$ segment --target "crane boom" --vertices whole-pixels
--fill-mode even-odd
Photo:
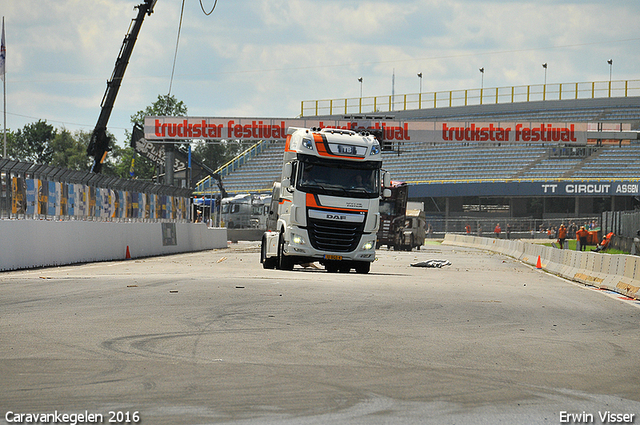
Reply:
[[[107,83],[107,88],[101,103],[101,112],[87,148],[87,154],[93,157],[94,161],[92,166],[91,171],[97,173],[101,173],[102,165],[107,153],[110,149],[109,144],[109,139],[107,135],[107,126],[122,80],[145,16],[153,14],[153,9],[157,0],[144,0],[144,3],[140,4],[136,7],[138,11],[137,17],[133,19],[130,25],[129,30],[125,37],[117,59],[115,65],[111,78]]]

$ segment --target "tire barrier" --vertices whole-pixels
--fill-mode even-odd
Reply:
[[[612,291],[636,300],[640,299],[640,257],[628,255],[564,250],[526,242],[519,240],[505,240],[453,234],[446,234],[442,244],[482,249],[509,256],[535,267],[539,258],[542,269],[550,273],[591,286]]]

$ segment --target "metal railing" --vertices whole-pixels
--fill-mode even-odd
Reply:
[[[262,153],[265,148],[268,147],[268,141],[263,140],[256,143],[214,171],[222,177],[227,176],[234,171],[246,163],[246,162]],[[196,186],[194,192],[199,194],[209,192],[207,189],[213,188],[214,192],[215,190],[216,183],[211,176],[208,176],[196,183]]]
[[[640,80],[618,80],[614,81],[584,82],[580,83],[561,83],[459,90],[353,98],[346,98],[319,100],[309,100],[301,102],[301,117],[342,114],[380,113],[385,112],[464,106],[540,101],[585,99],[640,96]]]
[[[190,202],[191,190],[143,181],[122,179],[101,174],[70,170],[51,166],[0,159],[0,219],[80,220],[101,221],[188,221],[190,217]]]

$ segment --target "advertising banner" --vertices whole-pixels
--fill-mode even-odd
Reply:
[[[22,215],[26,214],[27,208],[27,188],[23,178],[13,177],[11,186],[12,190],[12,211],[11,211],[13,215]]]
[[[251,118],[175,117],[145,117],[144,138],[141,148],[152,155],[163,156],[152,143],[168,140],[242,140],[253,141],[266,140],[285,141],[288,127],[319,128],[334,128],[372,132],[385,141],[414,141],[430,143],[465,142],[510,143],[540,143],[587,144],[587,123],[505,122],[444,122],[422,121],[401,121],[374,119],[331,120],[307,119]]]

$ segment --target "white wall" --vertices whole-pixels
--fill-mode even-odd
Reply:
[[[226,229],[208,228],[204,223],[176,223],[176,246],[163,246],[162,223],[127,223],[111,222],[20,220],[0,220],[0,270],[11,270],[44,266],[53,266],[94,261],[125,260],[127,247],[132,258],[220,248],[227,248],[227,238]]]

